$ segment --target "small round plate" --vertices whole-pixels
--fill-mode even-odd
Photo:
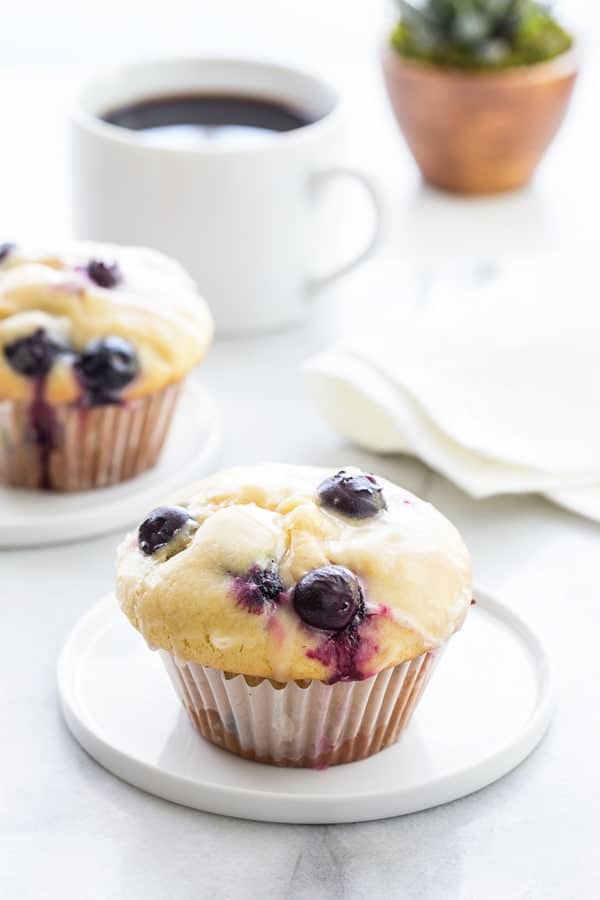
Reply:
[[[171,686],[158,654],[150,652],[139,634],[129,625],[112,596],[95,605],[77,624],[63,649],[58,668],[58,686],[65,720],[76,739],[101,764],[122,779],[150,793],[201,810],[255,820],[294,823],[334,823],[364,821],[414,812],[459,798],[488,785],[518,765],[540,741],[550,722],[552,706],[548,660],[542,647],[528,626],[504,604],[478,591],[476,606],[471,610],[462,631],[452,639],[405,735],[398,743],[371,758],[321,771],[277,768],[241,759],[207,743],[191,726]]]
[[[189,378],[182,393],[165,447],[157,464],[153,469],[133,479],[111,487],[76,493],[58,493],[0,487],[0,547],[37,546],[87,538],[121,530],[141,518],[150,508],[163,500],[168,494],[188,481],[207,473],[215,465],[221,441],[221,433],[214,402],[208,393]]]

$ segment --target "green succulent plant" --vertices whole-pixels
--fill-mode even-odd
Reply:
[[[401,18],[392,36],[392,45],[403,55],[436,63],[469,68],[499,68],[536,63],[550,59],[568,49],[572,43],[572,38],[554,19],[547,5],[533,0],[424,0],[419,4],[405,0],[397,0]]]

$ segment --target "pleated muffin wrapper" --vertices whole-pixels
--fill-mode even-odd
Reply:
[[[9,400],[0,401],[0,484],[16,487],[43,489],[66,492],[105,487],[127,480],[144,472],[156,464],[167,436],[182,384],[178,383],[141,398],[119,404],[110,404],[87,407],[74,404],[60,406],[36,405],[29,402]]]
[[[437,648],[364,680],[326,684],[315,679],[282,683],[266,679],[226,673],[196,663],[184,661],[161,649],[160,654],[175,687],[194,725],[207,740],[241,757],[278,766],[322,768],[365,758],[396,742],[406,728],[443,649]]]

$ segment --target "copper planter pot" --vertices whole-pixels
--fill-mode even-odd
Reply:
[[[520,187],[528,182],[561,124],[567,109],[577,74],[577,53],[572,50],[546,63],[496,72],[467,72],[408,60],[387,46],[383,53],[383,66],[388,94],[399,126],[425,179],[433,185],[452,192],[474,194],[502,192]]]

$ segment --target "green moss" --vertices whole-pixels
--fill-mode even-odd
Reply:
[[[514,35],[505,53],[495,58],[486,58],[471,50],[449,45],[432,48],[421,46],[408,23],[401,20],[391,34],[391,45],[404,57],[447,67],[476,70],[500,70],[546,62],[569,50],[573,44],[572,36],[547,14],[541,11],[537,11],[525,18]]]

